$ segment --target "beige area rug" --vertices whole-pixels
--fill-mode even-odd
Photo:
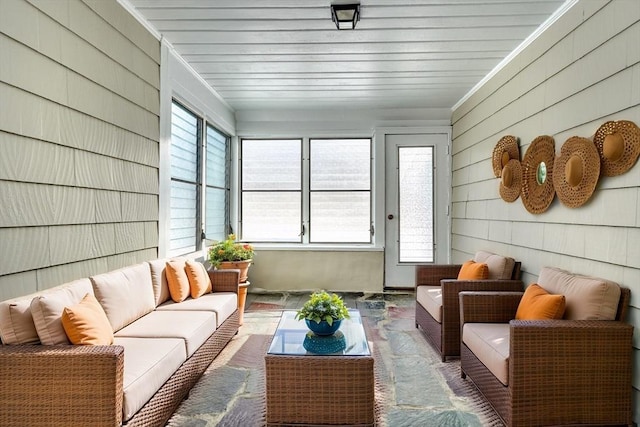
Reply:
[[[266,425],[265,398],[264,358],[280,315],[279,311],[266,312],[245,316],[245,322],[239,333],[214,361],[166,425],[173,427],[220,426],[262,427]],[[450,389],[451,399],[457,401],[451,410],[435,411],[428,403],[423,407],[398,404],[400,385],[396,383],[402,375],[396,371],[398,363],[387,341],[394,328],[411,328],[413,322],[406,318],[394,320],[363,317],[365,328],[375,362],[376,425],[383,427],[442,426],[481,426],[502,427],[500,420],[469,381],[460,378],[459,362],[454,360],[446,363],[438,362],[439,357],[416,328],[402,331],[414,342],[419,352],[424,352],[433,369],[432,375],[439,377],[438,381]],[[419,394],[429,395],[430,390],[417,390]]]

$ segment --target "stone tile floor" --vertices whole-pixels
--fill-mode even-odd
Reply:
[[[367,328],[368,339],[375,347],[376,376],[379,411],[377,425],[392,427],[435,426],[502,426],[495,413],[468,381],[460,378],[458,361],[441,362],[439,356],[414,324],[415,297],[412,292],[393,292],[380,294],[340,293],[348,307],[359,309]],[[297,310],[306,300],[310,293],[248,293],[243,324],[238,334],[215,360],[170,420],[167,426],[236,426],[249,427],[265,425],[264,402],[264,355],[283,310]]]

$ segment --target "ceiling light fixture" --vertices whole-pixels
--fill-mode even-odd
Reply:
[[[339,30],[354,30],[360,17],[360,3],[356,4],[331,4],[331,10],[332,20],[336,25]]]

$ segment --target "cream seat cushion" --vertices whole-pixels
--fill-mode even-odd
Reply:
[[[217,313],[217,323],[216,328],[220,326],[237,308],[237,294],[233,292],[218,292],[205,294],[195,299],[189,298],[179,303],[169,300],[163,304],[156,308],[157,311],[209,311]]]
[[[127,421],[139,411],[142,407],[186,360],[186,352],[183,339],[174,338],[147,338],[115,337],[114,344],[124,346],[123,417],[123,422]]]
[[[548,292],[552,294],[565,295],[566,306],[563,319],[571,320],[615,320],[621,292],[618,284],[601,278],[574,274],[558,268],[550,267],[543,267],[539,276],[538,284]]]
[[[489,273],[488,279],[493,280],[507,280],[511,279],[513,273],[513,269],[515,265],[515,260],[510,257],[506,257],[488,252],[484,251],[478,251],[473,258],[476,263],[486,263],[488,267]]]
[[[154,311],[142,317],[114,334],[117,337],[154,338],[178,338],[183,339],[188,358],[211,336],[216,329],[216,313],[204,311],[170,311]]]
[[[430,314],[433,319],[439,323],[442,323],[442,291],[441,286],[418,286],[416,290],[416,301]]]
[[[510,326],[508,323],[465,323],[463,327],[462,336],[462,341],[502,384],[508,387],[508,377]]]

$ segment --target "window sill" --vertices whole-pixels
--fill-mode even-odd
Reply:
[[[321,251],[336,252],[340,251],[351,252],[379,252],[384,250],[384,248],[368,244],[366,245],[347,244],[343,245],[317,244],[308,244],[278,243],[250,243],[256,251],[262,250],[285,251]]]

